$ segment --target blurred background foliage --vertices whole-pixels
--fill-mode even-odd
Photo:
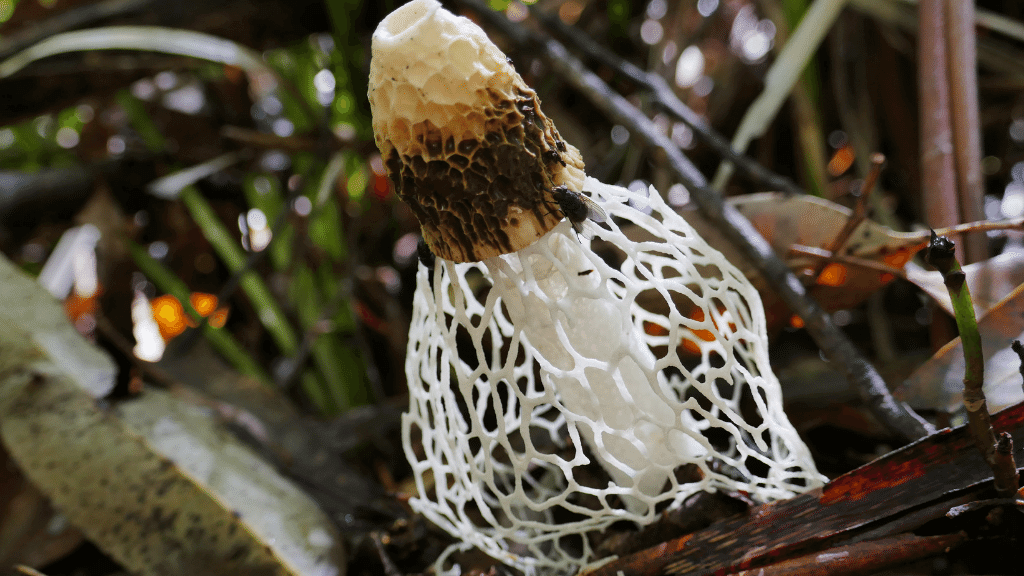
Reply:
[[[370,35],[376,23],[398,3],[330,0],[325,3],[221,0],[207,4],[142,0],[73,1],[3,0],[0,4],[0,57],[7,58],[62,31],[125,24],[197,31],[251,48],[271,71],[267,79],[240,62],[215,61],[216,44],[195,46],[214,60],[148,50],[70,51],[36,61],[0,81],[0,183],[0,246],[26,270],[40,273],[66,229],[89,223],[101,230],[95,282],[61,295],[83,333],[102,340],[101,326],[134,340],[136,355],[155,361],[176,337],[184,348],[195,343],[196,328],[242,372],[286,390],[320,416],[403,394],[402,359],[415,254],[416,222],[391,192],[373,141],[365,95]],[[921,222],[914,89],[914,33],[904,24],[911,2],[859,0],[843,14],[827,42],[804,71],[788,105],[750,152],[762,164],[793,178],[809,192],[848,205],[868,168],[867,153],[884,150],[890,159],[875,206],[877,218],[896,227]],[[682,100],[723,134],[730,134],[755,96],[774,55],[807,10],[808,0],[552,1],[536,3],[633,62],[668,79]],[[548,74],[532,54],[507,46],[528,81],[536,85],[563,133],[580,146],[594,176],[624,183],[652,182],[666,192],[674,185],[623,128],[612,124]],[[1015,216],[1021,143],[1021,100],[1012,90],[1019,75],[989,76],[982,60],[988,215]],[[719,161],[683,124],[651,109],[656,120],[708,175]],[[151,343],[131,314],[132,305],[152,308],[159,337]],[[1022,11],[1016,3],[985,0],[978,5],[1011,23]],[[491,0],[488,5],[529,26],[526,7],[519,2]],[[751,182],[735,176],[725,189],[730,194],[751,190]],[[995,45],[1009,57],[1020,55],[1020,39]],[[622,81],[616,86],[645,108],[645,97]],[[843,317],[855,325],[860,316],[854,311]],[[914,305],[918,326],[927,314]],[[202,312],[188,302],[207,302]]]
[[[197,346],[211,346],[234,369],[288,395],[310,415],[330,418],[363,406],[401,405],[405,401],[404,356],[415,269],[418,223],[392,192],[373,139],[366,95],[370,34],[399,1],[173,0],[0,0],[0,61],[60,33],[115,25],[154,26],[199,32],[252,49],[269,72],[219,59],[220,44],[197,45],[210,59],[146,50],[69,51],[36,61],[0,79],[0,249],[29,273],[64,279],[47,284],[82,333],[117,353],[123,369],[118,394],[137,392],[140,365],[188,357]],[[871,216],[898,230],[924,223],[919,156],[914,3],[900,0],[851,0],[767,133],[750,148],[750,156],[817,196],[852,206],[875,151],[888,157]],[[772,60],[807,10],[809,0],[542,0],[530,4],[581,30],[631,63],[666,78],[680,99],[716,130],[730,136],[760,89]],[[979,34],[985,215],[990,219],[1024,216],[1024,3],[1011,0],[981,0],[976,4],[1000,25]],[[637,187],[652,183],[678,205],[684,195],[655,157],[553,75],[536,55],[495,37],[540,96],[563,136],[580,148],[592,176]],[[864,303],[834,312],[834,319],[871,355],[887,378],[898,381],[950,339],[952,332],[910,282],[896,281]],[[789,388],[787,399],[802,403],[812,446],[821,421],[873,441],[817,454],[823,471],[843,471],[874,457],[883,434],[876,424],[848,410],[854,395],[821,365],[815,347],[796,326],[788,325],[773,342],[773,358]],[[600,65],[597,72],[651,116],[709,177],[721,160],[687,126],[656,109],[638,88]],[[389,490],[405,466],[392,437],[390,457],[372,473]],[[491,0],[487,4],[525,26],[537,26],[523,3]],[[1019,232],[988,234],[991,255],[1021,243]],[[61,239],[89,229],[70,258],[56,258]],[[759,190],[741,174],[724,186],[730,196]],[[393,415],[378,427],[396,426]]]
[[[100,314],[121,334],[135,334],[136,351],[150,361],[161,358],[163,345],[202,323],[214,346],[245,373],[286,388],[296,384],[314,412],[329,415],[400,390],[382,388],[380,376],[369,377],[365,356],[381,355],[370,363],[394,366],[387,354],[401,353],[380,344],[388,302],[400,283],[389,247],[411,222],[395,222],[394,203],[375,157],[366,99],[367,34],[391,6],[339,0],[324,4],[243,3],[161,6],[154,2],[106,3],[4,2],[1,54],[7,56],[42,36],[40,19],[80,18],[98,25],[114,23],[119,15],[132,24],[153,24],[201,31],[257,48],[276,76],[271,89],[252,88],[244,67],[152,52],[69,52],[5,81],[0,161],[5,187],[1,207],[4,247],[26,270],[39,272],[67,227],[90,223],[81,210],[98,202],[108,204],[96,225],[112,235],[105,240],[129,246],[132,263],[100,261],[96,291],[74,295],[89,303],[74,314],[82,331],[95,337]],[[149,303],[159,327],[156,342],[131,319],[129,310],[140,297]],[[187,304],[204,293],[212,304],[200,315]],[[214,55],[218,45],[195,46]],[[202,321],[214,310],[222,310],[218,318]],[[113,20],[100,7],[117,12]],[[395,373],[383,374],[393,384]]]
[[[121,24],[154,25],[201,32],[251,48],[272,71],[270,80],[252,75],[246,66],[147,50],[72,51],[36,61],[0,81],[1,247],[28,271],[40,272],[65,229],[90,223],[102,230],[96,292],[71,294],[80,302],[74,319],[95,338],[100,314],[122,336],[147,337],[130,315],[131,302],[152,307],[161,341],[135,344],[152,361],[172,339],[199,327],[239,370],[285,389],[322,416],[403,393],[401,370],[417,225],[391,192],[374,145],[365,95],[370,36],[375,24],[398,3],[362,1],[159,3],[148,0],[69,1],[7,0],[0,2],[0,57],[8,57],[60,32]],[[846,203],[867,170],[867,153],[882,150],[890,157],[876,218],[903,226],[921,221],[913,77],[913,33],[903,23],[909,3],[861,0],[840,19],[827,44],[804,71],[787,107],[750,153],[763,164],[798,181],[810,193]],[[582,1],[538,2],[538,7],[583,30],[622,56],[667,78],[684,101],[723,134],[729,134],[756,93],[773,56],[807,11],[807,0]],[[613,125],[543,71],[539,60],[508,46],[521,71],[538,89],[563,132],[580,146],[595,176],[625,183],[647,180],[668,191],[673,185],[621,127]],[[1006,81],[986,91],[986,144],[990,215],[1003,215],[1003,194],[1019,159],[1020,105]],[[652,109],[656,119],[709,175],[718,161],[685,126]],[[489,6],[522,23],[528,14],[522,3],[491,0]],[[978,4],[1010,19],[1020,16],[1017,4],[989,0]],[[201,314],[186,303],[199,294],[212,304]],[[750,189],[739,176],[729,181],[729,194]],[[999,46],[1018,55],[1020,41]]]

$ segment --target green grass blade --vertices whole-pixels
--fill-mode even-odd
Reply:
[[[225,265],[233,274],[243,270],[246,265],[246,255],[235,238],[222,223],[210,206],[195,187],[190,186],[182,189],[180,198],[203,233]],[[283,311],[261,277],[254,270],[246,270],[241,276],[240,285],[257,312],[260,321],[268,331],[284,356],[293,356],[298,348],[298,340]]]

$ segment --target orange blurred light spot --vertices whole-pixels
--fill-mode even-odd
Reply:
[[[158,326],[161,336],[167,341],[183,332],[186,327],[186,322],[184,310],[180,302],[174,297],[170,295],[163,295],[155,298],[151,301],[151,307],[153,311],[153,316]]]
[[[66,316],[75,324],[84,316],[94,316],[97,308],[97,298],[100,291],[96,291],[92,296],[84,297],[77,295],[73,290],[68,297],[64,300],[64,307]]]
[[[828,171],[831,176],[838,177],[847,171],[852,165],[855,156],[852,146],[848,144],[837,150],[833,155],[828,164]]]
[[[897,268],[901,268],[912,258],[912,252],[905,249],[900,249],[891,253],[883,255],[883,262],[888,265]]]
[[[565,25],[574,25],[579,19],[582,13],[584,6],[582,3],[576,0],[570,0],[561,4],[558,13],[559,18]]]
[[[217,299],[215,295],[204,293],[195,292],[190,295],[190,301],[193,307],[202,316],[207,316],[213,312],[217,306]]]
[[[824,269],[817,279],[817,283],[821,285],[835,287],[842,286],[847,281],[847,271],[845,266],[837,263],[829,263]]]
[[[390,181],[388,177],[383,175],[374,174],[373,179],[373,185],[372,192],[375,197],[382,200],[388,197],[390,190]]]
[[[803,328],[805,324],[803,320],[800,316],[793,314],[790,319],[790,325],[794,328],[798,329]]]
[[[880,274],[879,279],[882,284],[886,284],[890,282],[894,279],[894,275],[890,273],[884,273]]]
[[[227,308],[219,308],[208,318],[208,324],[214,328],[223,328],[226,323],[228,316],[228,312]]]
[[[387,323],[372,311],[370,308],[360,301],[356,300],[354,304],[354,311],[362,323],[371,329],[379,333],[387,333]]]
[[[241,67],[232,65],[224,65],[222,69],[225,78],[230,82],[236,84],[242,83],[246,78],[245,72]]]
[[[186,313],[181,303],[174,297],[168,294],[156,297],[150,303],[153,312],[153,316],[158,326],[161,335],[166,342],[180,334],[188,327],[196,327],[200,325]],[[205,293],[195,292],[190,295],[190,304],[202,317],[209,317],[209,325],[215,328],[222,328],[226,323],[229,313],[227,308],[217,308],[217,299],[215,295]]]

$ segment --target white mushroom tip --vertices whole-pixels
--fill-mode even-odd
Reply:
[[[371,105],[375,104],[375,87],[391,82],[400,85],[410,84],[418,93],[409,92],[399,95],[401,99],[414,101],[422,99],[435,104],[476,106],[481,95],[477,91],[488,86],[490,77],[499,72],[514,76],[514,71],[502,52],[493,44],[480,27],[465,17],[456,16],[443,8],[437,0],[413,0],[394,11],[383,19],[372,36],[370,86]],[[383,111],[375,109],[374,116]]]
[[[391,13],[381,21],[373,35],[373,42],[378,43],[397,42],[410,35],[427,20],[433,17],[441,5],[437,0],[414,0],[405,4]]]

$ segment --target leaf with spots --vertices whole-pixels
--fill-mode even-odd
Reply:
[[[136,398],[110,406],[98,403],[93,391],[73,376],[74,362],[54,359],[54,348],[40,345],[32,314],[0,313],[0,441],[21,470],[87,537],[130,572],[148,575],[179,574],[340,575],[344,569],[338,537],[328,519],[307,496],[221,428],[210,413],[161,391],[148,390]],[[35,306],[49,334],[60,334],[63,347],[70,349],[92,347],[85,340],[58,327],[59,305],[51,299],[38,297],[39,287],[0,257],[0,277],[4,278],[5,300]]]

